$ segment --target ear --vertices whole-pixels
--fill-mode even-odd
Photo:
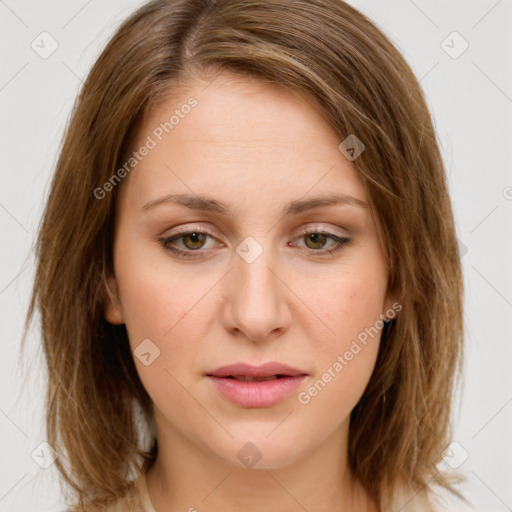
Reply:
[[[104,318],[110,323],[116,325],[120,325],[124,324],[124,318],[122,308],[119,299],[117,282],[115,276],[109,275],[105,283],[104,294]]]

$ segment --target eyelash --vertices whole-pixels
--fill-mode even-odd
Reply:
[[[212,238],[215,238],[213,233],[205,227],[200,229],[194,229],[186,231],[167,237],[163,237],[158,239],[163,248],[183,258],[196,258],[200,257],[201,248],[195,251],[191,250],[184,250],[170,246],[168,244],[185,236],[194,233],[204,234]],[[319,234],[324,235],[337,243],[336,248],[324,250],[323,251],[319,250],[310,249],[316,255],[327,256],[338,252],[351,242],[351,239],[347,237],[341,237],[327,231],[320,229],[310,229],[298,235],[297,239],[312,234]]]

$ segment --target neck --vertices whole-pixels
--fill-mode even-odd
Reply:
[[[206,510],[213,512],[232,510],[279,512],[295,512],[302,509],[308,511],[317,510],[367,512],[378,512],[377,508],[361,485],[353,481],[348,465],[347,452],[348,422],[337,431],[312,453],[285,466],[271,467],[264,463],[264,458],[252,468],[240,467],[233,465],[209,450],[193,443],[170,424],[158,416],[155,410],[155,422],[157,426],[158,448],[157,458],[147,473],[147,486],[152,503],[158,512]]]

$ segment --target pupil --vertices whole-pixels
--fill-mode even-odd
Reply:
[[[202,234],[204,233],[192,232],[185,237],[184,240],[189,240],[190,248],[196,248],[201,247],[204,241],[200,238],[204,235]],[[187,245],[186,242],[185,245]]]
[[[326,236],[320,233],[312,233],[308,235],[309,241],[313,244],[319,244],[321,248],[325,242],[325,240]],[[318,245],[317,245],[312,248],[318,248]]]

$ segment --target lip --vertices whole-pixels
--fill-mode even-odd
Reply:
[[[258,377],[267,377],[276,375],[280,375],[293,377],[303,375],[307,375],[306,372],[278,362],[269,362],[261,365],[257,366],[246,363],[235,363],[221,367],[207,374],[208,376],[221,377],[227,377],[231,376],[235,377],[239,376]]]
[[[270,362],[259,366],[255,366],[245,363],[236,363],[219,368],[206,375],[222,396],[232,402],[242,407],[251,408],[261,408],[270,407],[282,401],[288,396],[300,385],[307,375],[307,373],[287,365],[276,362]],[[237,380],[233,377],[264,378],[269,378],[274,376],[280,376],[271,380],[253,381]]]

